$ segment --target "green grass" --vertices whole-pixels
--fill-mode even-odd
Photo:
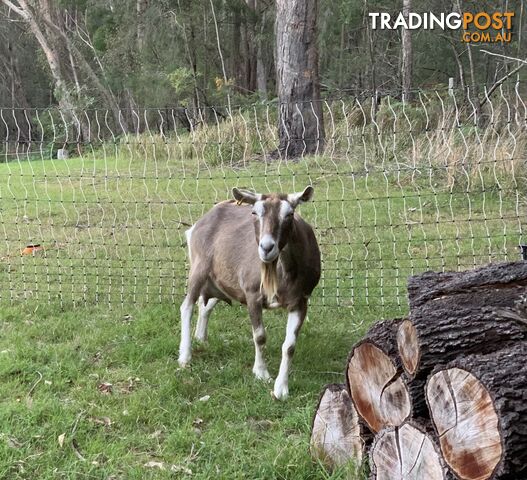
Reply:
[[[0,478],[261,478],[302,479],[347,478],[346,471],[330,474],[308,458],[309,432],[314,406],[324,383],[342,382],[347,352],[374,319],[402,315],[407,311],[405,286],[408,275],[428,269],[464,269],[493,260],[517,258],[516,248],[525,224],[525,176],[519,168],[497,169],[488,164],[444,166],[425,161],[413,168],[401,155],[366,149],[358,144],[352,155],[313,157],[301,162],[267,164],[247,154],[237,163],[224,145],[213,162],[198,151],[194,159],[148,145],[99,149],[67,161],[18,159],[0,166]],[[300,190],[309,183],[315,186],[315,202],[301,207],[301,214],[315,227],[323,255],[323,277],[312,298],[312,306],[298,342],[290,382],[291,398],[285,403],[272,401],[269,385],[252,380],[253,349],[249,323],[242,308],[219,306],[212,316],[209,345],[196,349],[190,371],[177,370],[179,306],[185,288],[186,254],[182,232],[215,202],[228,198],[232,186],[284,191]],[[269,342],[267,352],[271,373],[276,375],[285,326],[284,313],[266,313]],[[41,243],[45,250],[23,257],[19,252],[29,243]],[[111,394],[102,393],[98,387],[105,382],[113,384]],[[365,167],[363,153],[376,158]],[[146,465],[161,461],[166,470]]]
[[[349,314],[334,312],[329,321],[323,309],[312,309],[298,344],[291,381],[291,398],[285,402],[274,401],[270,396],[271,385],[256,381],[252,376],[253,349],[249,323],[242,309],[220,307],[211,320],[209,345],[195,349],[191,370],[177,369],[177,309],[167,306],[124,311],[117,314],[100,307],[64,312],[32,301],[1,310],[0,363],[0,393],[2,400],[0,411],[0,478],[185,478],[184,469],[191,469],[193,478],[328,478],[322,466],[311,463],[308,453],[308,440],[314,405],[323,384],[344,381],[343,372],[348,349],[359,337],[361,329],[350,327],[352,320]],[[269,342],[266,352],[271,372],[277,372],[285,325],[279,314],[269,314],[267,318]],[[169,470],[173,464],[181,470],[178,474],[144,466],[150,462],[162,462]],[[104,393],[97,387],[104,382],[113,384],[112,393]],[[84,460],[79,459],[72,444],[73,440]],[[59,438],[63,433],[65,442],[60,446]],[[207,395],[211,398],[206,402],[198,400]],[[362,319],[367,323],[373,319],[371,315]],[[344,478],[338,471],[332,478]]]

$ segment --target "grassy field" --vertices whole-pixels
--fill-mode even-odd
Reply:
[[[177,367],[178,335],[176,309],[169,306],[110,313],[104,307],[61,312],[54,308],[31,302],[1,310],[0,371],[2,400],[0,410],[0,478],[48,479],[55,478],[292,478],[329,478],[323,468],[311,462],[308,453],[309,432],[315,403],[322,385],[328,382],[342,382],[347,351],[361,332],[349,327],[354,321],[346,312],[332,311],[330,317],[322,309],[312,309],[298,344],[291,381],[291,398],[285,402],[275,402],[270,395],[271,386],[254,380],[252,376],[253,349],[249,323],[244,312],[237,308],[220,308],[211,321],[209,344],[195,351],[191,370],[181,372]],[[270,370],[276,374],[284,332],[284,321],[278,314],[267,315],[269,343],[267,349]],[[343,472],[337,472],[331,478],[344,478]]]
[[[246,154],[235,162],[233,153],[220,149],[220,162],[197,150],[187,158],[154,143],[84,150],[83,155],[65,161],[49,160],[45,154],[30,161],[20,156],[0,167],[0,478],[48,479],[55,478],[258,478],[303,479],[346,478],[346,471],[329,473],[308,458],[308,440],[314,405],[324,383],[342,382],[347,353],[369,324],[377,318],[398,316],[406,313],[406,277],[427,269],[464,269],[493,260],[518,258],[516,248],[525,224],[524,174],[514,168],[474,162],[445,168],[430,160],[416,166],[399,151],[366,164],[366,145],[343,157],[330,154],[296,163],[267,163]],[[177,369],[179,306],[184,290],[187,264],[182,232],[215,202],[228,198],[232,186],[281,191],[299,190],[309,183],[315,186],[315,202],[301,207],[301,213],[315,228],[323,254],[324,272],[296,350],[290,384],[291,398],[283,404],[272,400],[269,386],[252,379],[253,346],[247,316],[242,308],[222,306],[212,315],[209,344],[196,349],[191,370]],[[284,313],[267,313],[268,342],[267,353],[271,373],[276,375],[285,326]],[[19,254],[26,245],[40,243],[44,249],[27,256]]]

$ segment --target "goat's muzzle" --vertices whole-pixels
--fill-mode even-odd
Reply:
[[[279,250],[277,242],[269,235],[265,235],[259,242],[258,251],[260,259],[265,263],[271,263],[276,260],[279,254]]]

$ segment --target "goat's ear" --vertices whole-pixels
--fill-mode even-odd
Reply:
[[[253,204],[261,199],[261,195],[247,190],[238,189],[235,186],[232,190],[233,195],[236,200],[241,203],[242,202],[253,205]]]
[[[303,192],[299,192],[288,195],[288,200],[294,208],[295,207],[300,204],[311,200],[313,196],[314,192],[314,188],[311,186],[307,186]]]

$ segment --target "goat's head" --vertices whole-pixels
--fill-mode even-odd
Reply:
[[[237,201],[253,205],[252,213],[254,217],[255,234],[260,259],[265,263],[272,263],[277,259],[280,252],[289,241],[292,229],[295,208],[300,204],[308,201],[312,198],[314,191],[313,187],[309,186],[301,192],[290,194],[260,194],[236,188],[232,189],[234,197]]]

